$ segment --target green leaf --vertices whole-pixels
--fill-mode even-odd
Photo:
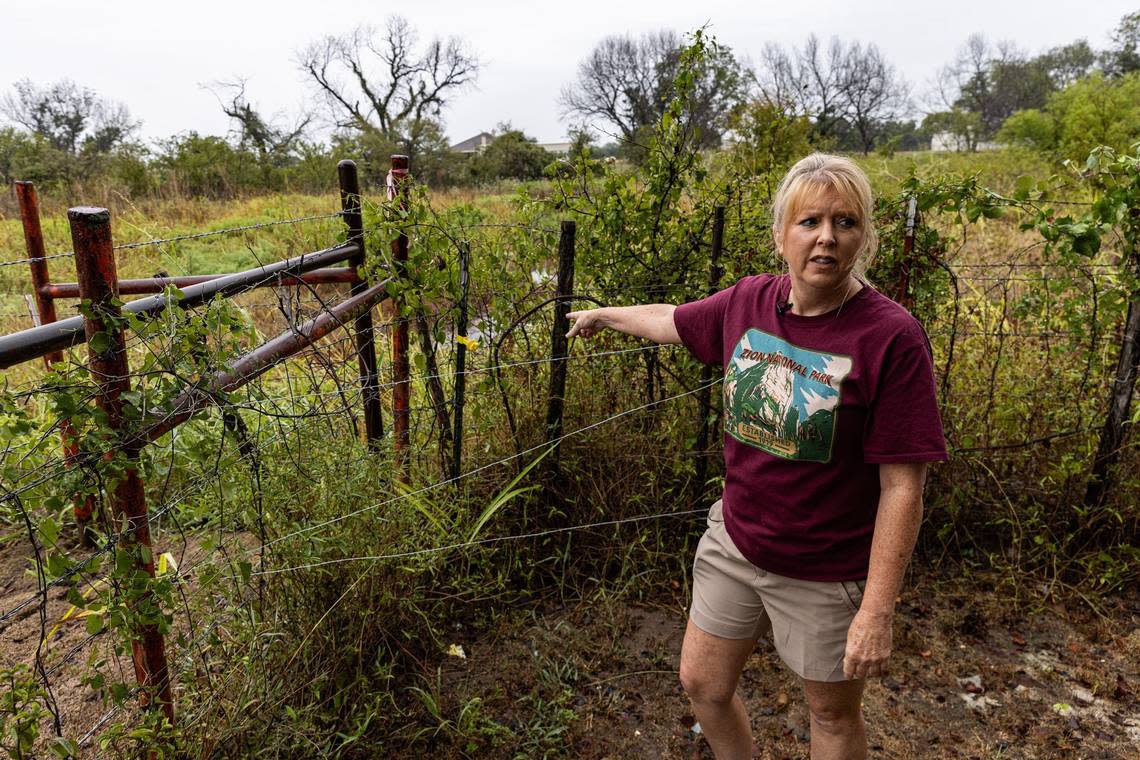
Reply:
[[[104,622],[101,615],[92,614],[87,617],[86,624],[86,630],[89,635],[95,635],[101,632],[104,627]]]
[[[71,565],[68,559],[58,552],[53,552],[48,555],[47,564],[47,568],[50,575],[54,577],[59,577],[65,574],[69,569]]]
[[[111,684],[110,689],[114,701],[119,704],[123,703],[130,694],[130,689],[125,683],[118,682]]]
[[[538,484],[519,488],[518,484],[544,459],[555,449],[556,445],[552,445],[532,461],[508,484],[500,491],[484,509],[473,526],[468,538],[469,542],[475,540],[484,527],[502,507],[519,495],[539,488]]]
[[[1027,200],[1036,183],[1033,177],[1028,175],[1021,175],[1016,179],[1014,194],[1014,198],[1018,200]]]
[[[56,737],[52,745],[52,750],[59,758],[70,758],[77,757],[80,750],[79,746],[74,740],[63,737]]]
[[[97,354],[102,354],[107,352],[111,345],[111,340],[109,334],[105,332],[98,332],[94,334],[89,342],[89,347],[91,351]]]
[[[48,517],[41,521],[38,527],[39,534],[45,545],[52,546],[56,544],[60,533],[60,525],[52,518]]]

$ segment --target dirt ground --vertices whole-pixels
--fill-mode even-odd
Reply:
[[[8,619],[0,622],[0,668],[11,668],[20,665],[33,669],[36,652],[39,648],[63,736],[80,743],[82,758],[95,754],[94,739],[107,723],[128,720],[136,702],[129,698],[126,705],[117,707],[83,680],[92,673],[90,662],[101,660],[101,671],[108,681],[134,685],[135,678],[131,656],[115,654],[113,636],[88,634],[85,621],[67,598],[69,584],[50,587],[41,617],[41,604],[26,602],[37,599],[38,581],[32,572],[27,539],[16,534],[15,538],[0,543],[0,614],[15,612]],[[196,566],[206,554],[199,538],[194,538],[170,553],[175,565],[183,570]],[[36,757],[55,757],[48,746],[55,734],[52,719],[41,723]],[[72,583],[81,593],[90,594],[98,576],[80,572]],[[175,617],[173,636],[186,632],[187,626],[184,617]],[[91,552],[77,551],[74,559],[86,559]]]
[[[898,604],[892,676],[869,683],[864,701],[872,758],[1079,758],[1117,760],[1140,757],[1140,590],[1100,600],[1096,613],[1085,603],[1059,601],[1044,589],[1020,590],[1015,601],[998,577],[946,578],[930,572],[912,579]],[[675,675],[685,622],[684,591],[678,584],[653,603],[631,604],[616,598],[504,613],[489,629],[453,625],[452,655],[440,652],[439,672],[425,676],[440,696],[440,720],[452,725],[451,740],[419,745],[409,757],[471,757],[675,758],[687,760],[712,757]],[[741,682],[761,758],[808,758],[808,723],[800,688],[768,643],[761,640]],[[108,714],[108,707],[82,680],[92,648],[109,655],[109,642],[88,638],[81,620],[56,625],[70,609],[62,588],[49,592],[45,658],[67,737],[78,738]],[[0,667],[32,662],[42,624],[33,604],[0,625]],[[0,544],[0,610],[9,611],[35,591],[22,541]],[[119,657],[108,664],[130,682],[129,658]],[[496,724],[511,728],[511,737],[501,741],[493,737]],[[464,706],[478,705],[479,720],[464,720]]]
[[[917,578],[900,599],[895,627],[895,649],[891,677],[869,683],[864,701],[872,758],[1066,758],[1111,759],[1140,758],[1140,592],[1105,600],[1097,615],[1087,607],[1023,597],[1018,604],[997,590],[999,579],[982,576],[965,581]],[[561,689],[567,712],[563,733],[547,745],[575,758],[712,758],[676,677],[685,618],[681,593],[664,605],[630,606],[612,601],[538,612],[467,639],[458,629],[455,642],[467,657],[446,657],[440,692],[453,695],[456,706],[479,696],[484,714],[524,735],[545,728],[536,706],[551,711],[552,695]],[[740,683],[761,758],[808,758],[808,718],[800,687],[768,643],[761,640]]]

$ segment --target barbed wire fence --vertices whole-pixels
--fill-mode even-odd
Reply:
[[[536,414],[513,429],[515,451],[470,452],[459,475],[436,478],[433,446],[442,426],[439,401],[408,407],[410,451],[407,461],[417,487],[399,487],[395,473],[382,476],[379,491],[395,489],[397,493],[320,519],[267,524],[262,500],[264,464],[274,460],[309,485],[321,481],[311,464],[313,440],[361,439],[360,409],[367,394],[349,369],[362,357],[349,320],[336,319],[335,336],[312,344],[217,407],[243,420],[249,445],[218,416],[201,419],[169,435],[166,445],[155,447],[147,467],[156,498],[148,516],[157,554],[172,557],[164,576],[176,591],[172,626],[185,640],[173,653],[170,681],[195,698],[185,724],[193,726],[208,718],[242,672],[222,667],[214,648],[235,647],[254,657],[252,639],[211,644],[217,633],[244,615],[254,630],[267,582],[344,566],[363,566],[360,577],[379,566],[573,533],[642,525],[650,521],[693,518],[703,509],[675,509],[412,546],[366,554],[329,552],[319,538],[356,521],[400,523],[393,509],[439,491],[452,491],[483,476],[500,484],[513,465],[617,421],[677,411],[669,406],[703,393],[720,382],[695,383],[681,356],[668,366],[674,391],[632,406],[609,386],[575,409],[582,425],[549,437]],[[1088,408],[1088,391],[1109,386],[1106,351],[1119,340],[1109,329],[1084,330],[1044,317],[1049,304],[1017,305],[1018,296],[1055,282],[1055,264],[1015,261],[1008,264],[947,262],[953,295],[943,313],[954,315],[926,325],[938,356],[943,402],[956,410],[948,431],[956,456],[1008,455],[1095,432],[1085,409],[1062,430],[1041,428],[1044,389],[1026,395],[1024,423],[995,425],[996,395],[1015,382],[1002,376],[1038,376],[1055,356],[1054,340],[1087,352],[1078,375],[1056,380],[1076,389],[1075,404]],[[532,308],[551,298],[586,297],[605,302],[643,291],[610,286],[595,290],[587,280],[570,294],[557,292],[557,272],[521,271],[522,288],[474,282],[471,294],[483,349],[468,355],[488,359],[480,365],[457,369],[458,335],[445,332],[443,344],[427,340],[427,351],[446,350],[448,366],[377,384],[374,391],[388,400],[399,385],[411,385],[419,396],[427,384],[466,377],[487,379],[466,401],[487,412],[499,406],[502,377],[514,373],[522,408],[540,407],[545,400],[539,381],[555,368],[635,361],[657,347],[602,341],[602,351],[570,346],[563,355],[538,356],[558,319],[553,309]],[[63,592],[95,593],[115,581],[101,564],[139,529],[108,526],[101,546],[49,580],[40,558],[36,591],[15,601],[8,596],[0,613],[0,633],[35,637],[35,667],[48,694],[57,694],[60,679],[109,637],[110,629],[66,636],[77,606],[68,608]],[[17,504],[33,498],[75,467],[65,456],[42,456],[63,420],[59,418],[35,442],[9,441],[1,455],[20,470],[20,479],[4,485],[6,503]],[[290,331],[319,315],[331,315],[351,297],[339,285],[280,285],[275,301],[243,301],[237,308],[281,317]],[[88,748],[103,729],[128,711],[134,691],[88,721],[58,714],[55,730]],[[337,212],[115,246],[120,251],[344,216]],[[163,337],[135,334],[127,343],[128,352],[169,357],[167,368],[202,358],[195,347],[172,354]],[[465,240],[481,229],[559,235],[557,229],[526,224],[480,224],[444,231]],[[1087,265],[1090,295],[1111,290],[1112,264]],[[378,454],[361,446],[353,457],[338,463],[337,473],[376,463]],[[130,681],[130,665],[109,646],[102,655],[123,683]],[[426,317],[442,324],[454,321],[459,304],[437,303]],[[390,344],[401,315],[390,313],[376,328],[382,344]],[[28,519],[24,539],[34,555],[50,549]],[[964,345],[991,362],[962,367],[953,353]],[[308,560],[276,565],[304,554],[283,549],[313,541],[320,553]],[[14,388],[32,405],[43,388],[31,378]],[[207,315],[211,306],[194,306],[180,315],[182,323]],[[254,501],[243,510],[226,491],[231,486]],[[162,366],[155,372],[179,383],[193,382]],[[225,370],[225,364],[205,362],[200,377]],[[447,418],[463,403],[453,397],[442,402]],[[201,445],[191,457],[183,446],[197,435]],[[203,495],[211,488],[219,495],[207,509]],[[135,383],[153,378],[132,372],[123,378]],[[508,341],[506,319],[521,322]],[[980,411],[962,402],[988,397]],[[203,533],[218,537],[211,549],[204,549]],[[90,389],[79,401],[92,404],[97,393]],[[203,677],[209,686],[197,690],[188,685]],[[436,533],[439,538],[456,538],[454,529]],[[24,259],[0,262],[0,267],[31,262]],[[492,307],[509,298],[510,312]],[[999,426],[1009,439],[988,433]],[[490,343],[503,350],[490,359]],[[65,252],[40,259],[74,257]]]

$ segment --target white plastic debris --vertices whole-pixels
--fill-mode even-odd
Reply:
[[[982,680],[980,675],[976,674],[968,677],[960,677],[956,678],[957,683],[960,688],[973,693],[980,693],[984,690],[982,684]]]
[[[985,712],[991,707],[999,707],[1001,703],[997,700],[991,697],[984,695],[964,692],[960,692],[958,695],[966,704],[969,709],[981,712]]]

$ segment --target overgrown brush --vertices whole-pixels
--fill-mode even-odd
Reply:
[[[414,428],[406,478],[386,442],[374,452],[359,440],[355,368],[347,332],[222,401],[226,418],[212,412],[159,442],[143,459],[153,504],[162,505],[158,548],[173,567],[153,581],[178,678],[178,732],[128,716],[111,723],[103,741],[117,752],[151,741],[202,757],[368,757],[430,752],[440,756],[557,754],[559,737],[574,716],[567,696],[575,663],[538,663],[532,690],[516,696],[513,718],[488,714],[479,695],[462,701],[443,690],[439,667],[450,649],[509,610],[608,593],[651,599],[667,581],[683,578],[701,523],[694,515],[656,516],[702,509],[721,486],[716,460],[695,448],[701,423],[718,415],[698,401],[701,368],[682,349],[648,347],[611,335],[572,349],[563,438],[554,451],[545,424],[557,220],[578,221],[576,296],[611,304],[691,300],[708,292],[711,219],[718,204],[727,207],[722,281],[780,268],[768,232],[774,182],[807,147],[804,125],[763,113],[741,116],[742,142],[720,157],[700,156],[684,119],[687,68],[710,43],[699,36],[681,68],[678,100],[662,120],[639,174],[582,155],[553,171],[549,186],[482,203],[452,196],[444,205],[415,188],[406,209],[380,202],[367,213],[370,276],[396,271],[387,245],[401,231],[412,238],[408,276],[391,288],[403,311],[383,315],[414,322]],[[871,282],[890,295],[908,299],[931,335],[952,462],[933,471],[919,562],[1005,568],[1013,581],[1031,577],[1094,597],[1138,580],[1135,534],[1140,515],[1135,442],[1124,438],[1099,476],[1106,401],[1136,297],[1140,173],[1135,156],[1101,151],[1071,174],[1012,178],[1014,158],[991,188],[977,176],[922,170],[892,177],[893,163],[879,172],[882,249]],[[70,417],[91,454],[109,435],[87,403],[94,390],[83,368],[77,366],[0,398],[6,524],[45,552],[45,583],[77,566],[63,526],[73,493],[102,494],[113,472],[97,461],[10,497],[53,460],[59,418]],[[213,308],[200,315],[173,315],[137,330],[133,408],[140,417],[259,341],[273,323],[239,309]],[[119,592],[140,579],[112,561],[99,595],[72,594],[76,611],[114,623],[115,646],[95,643],[90,684],[111,703],[130,704],[134,693],[114,667],[139,622]],[[453,411],[453,347],[461,337],[471,344],[461,478],[451,483],[441,450]],[[472,331],[454,335],[460,245],[472,250]],[[18,742],[42,715],[23,702],[9,709]],[[28,700],[43,701],[24,673],[8,672]],[[912,233],[906,223],[912,198],[921,219]],[[1105,486],[1103,498],[1090,503],[1090,479]],[[427,393],[438,382],[444,403]]]

